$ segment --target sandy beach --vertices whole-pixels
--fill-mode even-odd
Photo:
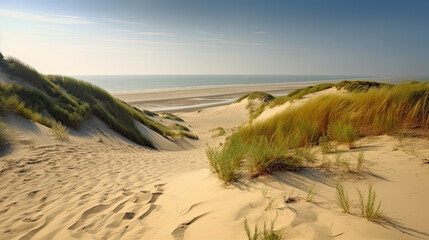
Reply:
[[[151,90],[145,91],[112,93],[112,95],[136,107],[153,111],[161,111],[180,112],[197,110],[212,106],[226,105],[232,102],[239,97],[247,93],[257,91],[261,91],[276,95],[284,95],[296,89],[318,84],[324,82],[338,82],[336,81],[314,81],[310,82],[291,83],[275,84],[267,84],[247,85],[225,86],[199,87],[180,89]]]
[[[210,172],[205,150],[209,146],[219,146],[232,131],[248,121],[247,101],[179,113],[185,124],[198,136],[200,140],[184,140],[179,147],[172,149],[170,145],[177,144],[163,138],[157,142],[159,150],[153,150],[138,146],[109,129],[105,124],[96,119],[87,120],[79,130],[71,130],[69,141],[58,140],[49,128],[14,115],[7,115],[3,118],[13,134],[15,143],[12,151],[0,158],[1,165],[0,178],[0,235],[2,239],[247,239],[243,224],[245,219],[253,227],[273,223],[285,239],[429,239],[429,232],[427,226],[429,211],[425,204],[429,201],[429,170],[427,162],[429,141],[425,139],[408,138],[399,140],[391,136],[364,138],[358,141],[359,148],[350,151],[342,150],[342,156],[355,161],[360,151],[365,153],[364,171],[358,175],[339,174],[325,169],[308,168],[298,172],[282,172],[253,179],[244,178],[234,184],[226,185]],[[382,202],[383,211],[391,220],[383,223],[375,223],[358,216],[358,210],[354,207],[352,214],[344,214],[336,203],[335,184],[338,180],[343,181],[353,200],[352,207],[357,205],[357,188],[365,190],[370,183],[377,189],[377,199]],[[225,93],[224,89],[191,91],[175,91],[168,93],[169,99],[203,97],[210,98],[224,94],[241,94],[244,89],[236,88]],[[154,105],[163,105],[165,93],[145,96],[131,93],[119,96],[134,105],[144,98],[151,98]],[[221,136],[213,137],[213,130],[220,126],[227,132]],[[314,185],[314,197],[308,200],[308,189]],[[290,90],[298,86],[285,85],[281,91]],[[315,96],[309,96],[293,104],[300,104]],[[328,156],[333,162],[337,154],[332,154]],[[320,160],[321,155],[315,147],[314,151]],[[268,113],[263,117],[268,118],[276,113]]]
[[[46,1],[2,1],[0,5],[0,240],[429,240],[429,1],[256,1],[201,1],[197,0],[159,1]]]

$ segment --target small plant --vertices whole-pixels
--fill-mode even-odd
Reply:
[[[215,149],[209,147],[206,151],[207,157],[208,157],[211,170],[213,172],[222,180],[226,183],[235,181],[238,175],[238,171],[240,166],[242,146],[236,146],[233,148],[229,148]]]
[[[248,224],[247,219],[245,219],[244,226],[248,240],[281,240],[281,236],[279,232],[274,230],[274,221],[272,221],[270,227],[268,228],[267,229],[266,222],[264,222],[264,227],[262,232],[259,231],[257,226],[256,224],[253,233],[252,232]]]
[[[185,121],[181,118],[171,113],[161,113],[160,112],[159,117],[166,119],[169,119],[174,121],[183,122]]]
[[[6,132],[6,127],[4,123],[0,120],[0,149],[9,144],[8,136]]]
[[[380,209],[381,205],[380,201],[377,205],[376,203],[376,193],[373,189],[373,185],[370,185],[368,190],[368,194],[366,198],[366,200],[363,193],[358,189],[357,190],[359,194],[359,207],[361,210],[362,215],[368,220],[371,221],[375,221],[383,219],[383,216]]]
[[[350,149],[356,148],[355,147],[355,142],[359,137],[358,131],[352,125],[348,123],[336,122],[337,123],[330,124],[328,127],[328,133],[331,139],[335,140],[339,143],[347,144],[345,145]]]
[[[328,136],[321,136],[319,139],[319,145],[323,154],[327,154],[333,151],[333,146]]]
[[[255,100],[256,99],[265,102],[269,102],[273,100],[274,100],[275,97],[267,93],[263,92],[253,92],[244,95],[237,99],[236,102],[238,102],[238,103],[247,98],[247,99],[251,100]]]
[[[344,189],[343,185],[341,182],[337,182],[336,186],[337,194],[337,202],[340,207],[347,213],[350,213],[350,203],[348,194]]]
[[[313,183],[310,187],[307,192],[306,200],[307,202],[311,202],[313,200],[314,196],[314,190],[315,184]]]
[[[258,240],[259,235],[259,231],[257,226],[256,224],[254,230],[252,235],[252,232],[248,224],[247,218],[246,220],[245,218],[244,225],[244,226],[248,240]]]
[[[214,135],[213,133],[212,138],[219,137],[219,136],[223,136],[225,133],[225,129],[221,127],[218,127],[214,129],[209,130],[211,131],[209,132],[214,132]]]
[[[69,136],[68,133],[68,129],[59,122],[58,122],[54,120],[52,122],[52,129],[58,138],[64,141],[64,140],[68,140]]]
[[[170,126],[172,129],[173,129],[181,131],[185,131],[190,132],[189,128],[183,125],[176,123]]]
[[[359,172],[361,171],[364,161],[364,152],[360,152],[357,159],[356,172],[360,173]]]

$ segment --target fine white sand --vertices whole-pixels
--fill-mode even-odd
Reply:
[[[391,136],[383,136],[361,139],[354,150],[350,151],[340,147],[338,152],[326,156],[333,166],[330,171],[318,168],[308,168],[298,172],[287,172],[253,179],[241,178],[239,182],[226,186],[210,172],[205,150],[208,144],[213,147],[223,142],[226,136],[212,137],[212,129],[223,127],[228,135],[248,119],[247,100],[238,103],[178,114],[200,139],[196,141],[172,142],[141,126],[161,150],[152,150],[135,145],[112,131],[100,121],[94,118],[84,123],[80,130],[70,131],[70,139],[65,142],[58,140],[50,129],[14,115],[2,116],[14,141],[13,148],[0,156],[0,239],[246,239],[243,220],[247,219],[252,230],[256,223],[263,230],[264,221],[269,226],[273,222],[275,228],[286,239],[429,239],[429,206],[429,164],[425,164],[429,158],[429,141],[425,139],[406,138],[399,140]],[[389,221],[381,223],[370,222],[359,215],[357,189],[366,190],[369,184],[373,185],[383,212]],[[344,214],[336,203],[335,187],[336,181],[343,181],[352,201],[352,214]],[[362,172],[358,174],[347,173],[335,166],[336,158],[348,159],[351,165],[355,166],[359,152],[364,152],[364,163]],[[306,201],[307,191],[314,184],[315,197],[310,201]],[[314,149],[318,158],[322,159],[318,149]]]

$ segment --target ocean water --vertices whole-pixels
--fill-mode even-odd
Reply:
[[[94,76],[74,76],[75,78],[89,82],[98,86],[110,92],[140,91],[149,90],[201,87],[236,85],[263,84],[285,83],[300,82],[306,82],[328,80],[349,80],[363,78],[376,78],[373,76],[351,75],[120,75],[98,76],[92,75]]]

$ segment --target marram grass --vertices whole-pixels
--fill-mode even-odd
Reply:
[[[31,67],[14,58],[6,58],[0,57],[0,68],[19,81],[7,84],[0,82],[0,112],[12,112],[31,120],[47,126],[54,129],[55,133],[60,133],[60,138],[66,138],[67,127],[77,128],[82,121],[94,115],[98,117],[112,129],[127,138],[141,145],[152,147],[152,143],[138,131],[135,121],[140,122],[149,128],[159,133],[165,137],[178,138],[187,137],[197,139],[197,136],[184,130],[170,128],[151,118],[157,115],[150,112],[137,109],[119,100],[114,98],[106,91],[94,85],[68,77],[58,76],[46,76],[39,73]]]
[[[351,92],[323,95],[311,100],[297,107],[292,107],[263,122],[251,123],[243,126],[227,140],[222,151],[229,152],[235,149],[242,149],[236,153],[243,160],[234,172],[239,172],[241,168],[247,166],[253,176],[281,169],[288,169],[289,167],[283,168],[284,160],[287,159],[286,166],[295,166],[290,169],[299,169],[308,158],[296,162],[296,156],[290,154],[292,149],[300,149],[322,144],[324,152],[329,152],[331,147],[328,142],[335,142],[339,144],[344,144],[350,148],[355,148],[357,139],[364,136],[387,134],[393,134],[397,132],[403,132],[409,129],[416,129],[427,130],[429,126],[429,83],[423,82],[412,82],[395,85],[379,85],[371,83],[353,84],[347,83],[355,89]],[[373,87],[361,87],[365,85],[373,85]]]

